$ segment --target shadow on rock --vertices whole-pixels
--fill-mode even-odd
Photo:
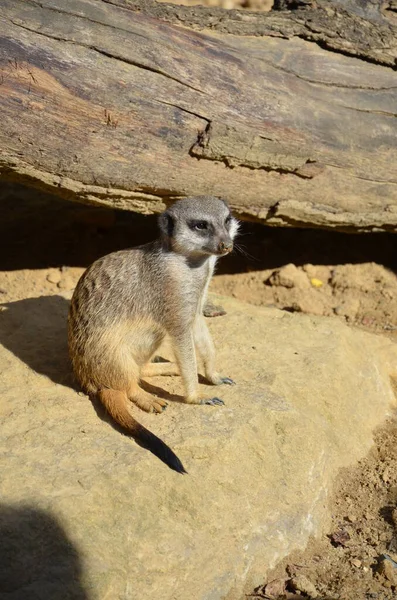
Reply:
[[[0,504],[0,597],[12,600],[88,600],[89,596],[85,590],[82,581],[82,567],[78,553],[55,518],[41,510],[27,506],[12,507]]]
[[[75,390],[79,389],[74,380],[67,347],[67,317],[69,302],[63,297],[56,295],[25,299],[0,305],[0,343],[36,372],[45,375],[55,383],[70,387]]]
[[[69,303],[64,297],[55,295],[21,300],[0,305],[0,339],[0,343],[37,373],[44,375],[57,384],[70,387],[76,391],[81,390],[73,376],[67,345],[67,318]],[[169,464],[163,457],[174,456],[162,441],[158,441],[155,435],[147,433],[149,440],[146,445],[140,440],[139,444],[148,449],[165,462]],[[99,417],[118,431],[126,433],[107,413],[96,397],[91,397],[92,404]],[[169,394],[160,388],[152,386],[159,394],[165,396],[169,399],[181,399],[177,396]],[[177,469],[182,473],[183,467],[175,456]],[[54,597],[48,596],[49,600]]]

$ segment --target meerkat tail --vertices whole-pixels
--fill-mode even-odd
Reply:
[[[179,473],[187,473],[182,463],[172,450],[166,444],[137,421],[134,418],[130,413],[128,407],[128,400],[125,392],[109,389],[101,389],[98,394],[100,400],[113,419],[137,441],[141,445],[149,450],[163,462],[172,469]]]

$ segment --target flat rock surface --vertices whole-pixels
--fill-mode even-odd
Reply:
[[[225,400],[225,407],[189,406],[176,402],[182,390],[179,378],[158,378],[151,381],[160,394],[172,396],[167,411],[160,416],[148,415],[135,408],[136,417],[173,448],[189,473],[180,476],[111,425],[101,410],[75,389],[67,357],[65,324],[68,302],[62,295],[21,300],[3,305],[0,315],[0,406],[1,432],[0,589],[10,599],[158,599],[236,600],[262,582],[267,570],[294,548],[304,547],[310,535],[319,533],[328,521],[326,502],[337,470],[362,458],[371,446],[373,430],[396,405],[391,377],[397,366],[397,347],[387,339],[348,328],[337,320],[299,315],[251,306],[222,297],[228,315],[208,321],[218,349],[218,362],[222,374],[233,377],[238,385],[215,390]]]

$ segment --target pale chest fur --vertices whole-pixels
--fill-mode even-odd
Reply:
[[[206,277],[203,288],[198,305],[197,313],[202,314],[205,303],[207,299],[208,292],[208,288],[216,265],[217,257],[212,255],[207,262],[207,272]]]
[[[184,257],[174,255],[167,260],[168,282],[168,289],[170,294],[174,298],[173,305],[179,305],[180,310],[185,313],[187,318],[192,318],[197,314],[202,313],[203,307],[206,301],[208,288],[214,269],[217,257],[213,256],[207,258],[199,265],[193,265],[188,263]]]

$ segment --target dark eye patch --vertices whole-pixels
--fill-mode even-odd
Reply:
[[[207,221],[199,220],[193,220],[188,223],[189,227],[193,230],[202,231],[207,231],[209,227],[209,225]]]
[[[227,226],[231,223],[232,219],[232,215],[230,214],[226,217],[225,221],[225,225]]]

